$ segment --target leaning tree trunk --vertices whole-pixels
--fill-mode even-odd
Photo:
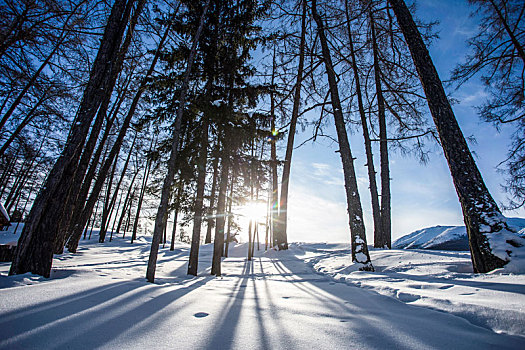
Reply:
[[[101,45],[94,63],[76,118],[76,122],[73,124],[65,147],[49,174],[43,189],[36,198],[18,243],[9,275],[31,272],[49,278],[53,257],[53,246],[57,232],[56,228],[62,214],[61,201],[65,200],[55,195],[64,188],[70,188],[71,184],[90,126],[99,106],[105,95],[109,93],[107,87],[111,85],[110,78],[115,68],[114,64],[120,45],[129,14],[127,10],[131,5],[125,0],[116,0],[113,7],[101,41]],[[131,4],[134,0],[129,0]]]
[[[122,69],[126,54],[131,44],[135,27],[146,1],[147,0],[138,0],[136,9],[129,21],[128,30],[116,56],[114,65],[107,88],[108,93],[104,96],[98,110],[98,114],[92,126],[90,135],[86,142],[78,164],[68,192],[59,193],[59,196],[65,198],[62,202],[62,215],[58,221],[57,235],[55,243],[55,253],[62,253],[65,242],[68,237],[67,231],[71,218],[69,207],[85,203],[82,200],[78,201],[76,195],[80,190],[88,168],[103,122],[107,117],[107,113],[111,100],[112,93],[115,87],[117,79]],[[124,96],[120,97],[115,104],[114,114],[110,124],[115,120],[120,106],[123,102]],[[131,11],[132,3],[130,2],[126,11]],[[123,90],[127,90],[127,86],[132,79],[129,79]]]
[[[108,158],[103,164],[99,172],[99,176],[96,180],[91,194],[79,215],[78,219],[73,222],[73,226],[68,243],[68,251],[75,252],[83,230],[92,211],[97,197],[102,187],[104,179],[109,169],[113,159],[118,156],[123,141],[137,108],[147,84],[148,79],[153,73],[161,51],[169,33],[170,26],[168,26],[157,47],[154,57],[148,70],[142,80],[138,90],[133,99],[127,114],[122,123],[121,128],[113,145]]]
[[[374,240],[381,235],[381,216],[376,178],[376,174],[373,157],[372,148],[366,115],[364,107],[360,78],[353,41],[348,3],[349,0],[345,0],[345,5],[350,54],[352,62],[351,63],[355,82],[359,113],[361,121],[365,147],[365,152],[367,159],[366,165],[368,170],[369,186],[371,197],[372,212],[374,225]]]
[[[471,255],[474,271],[484,273],[503,266],[510,260],[510,254],[513,249],[512,242],[506,241],[501,236],[500,231],[508,230],[508,226],[497,205],[485,185],[458,124],[438,74],[426,46],[406,5],[403,0],[389,0],[410,51],[424,90],[431,113],[439,135],[444,154],[447,160],[454,184],[462,209],[469,240]],[[491,245],[491,240],[501,238],[504,248],[496,253]]]
[[[327,41],[325,34],[323,21],[317,12],[316,4],[316,0],[312,0],[312,13],[318,28],[319,37],[322,48],[322,54],[326,69],[326,72],[329,84],[333,110],[339,146],[339,152],[342,160],[345,186],[347,200],[352,246],[352,261],[362,265],[359,270],[373,271],[374,269],[369,256],[367,244],[361,204],[359,194],[351,150],[347,135],[346,128],[341,105],[336,78]]]
[[[306,0],[302,0],[301,36],[299,50],[299,62],[292,112],[286,152],[284,161],[282,177],[279,210],[279,217],[277,229],[274,233],[275,244],[280,249],[288,249],[287,232],[287,219],[288,197],[288,191],[293,147],[297,121],[299,113],[301,90],[303,75],[305,51],[306,21],[306,12],[307,14]]]
[[[211,0],[207,0],[204,6],[203,12],[201,16],[199,26],[195,34],[187,63],[187,65],[182,84],[179,99],[179,105],[173,129],[173,138],[171,151],[167,166],[168,171],[163,183],[161,194],[161,198],[156,216],[152,242],[146,275],[147,281],[153,283],[155,274],[158,251],[160,240],[166,224],[169,199],[172,185],[176,171],[176,163],[178,152],[178,146],[180,137],[181,125],[186,102],[186,95],[189,88],[189,83],[191,71],[197,51],[200,36],[204,26],[205,18]]]
[[[379,58],[374,19],[370,11],[370,21],[372,41],[373,59],[374,73],[378,111],[380,150],[381,187],[381,204],[380,219],[381,228],[379,236],[374,235],[374,247],[379,248],[391,247],[391,205],[390,182],[390,177],[388,153],[387,133],[386,122],[385,103],[382,91],[381,76],[381,70],[379,64]]]

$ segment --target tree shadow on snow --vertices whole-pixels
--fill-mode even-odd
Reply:
[[[113,340],[121,334],[140,324],[155,327],[152,323],[160,317],[160,311],[183,296],[204,285],[214,277],[208,276],[184,282],[178,289],[176,286],[164,287],[147,283],[142,280],[118,282],[95,287],[32,306],[30,306],[0,315],[0,348],[34,348],[57,349],[66,347],[75,348],[97,348]]]
[[[458,336],[463,337],[468,336],[483,344],[488,344],[501,335],[488,330],[482,332],[476,327],[472,327],[467,320],[456,317],[446,313],[403,303],[393,298],[382,295],[376,292],[350,285],[335,282],[324,277],[304,279],[299,275],[289,275],[293,271],[297,271],[307,265],[304,261],[290,253],[280,259],[272,259],[275,268],[296,288],[316,299],[331,310],[330,317],[339,318],[358,334],[362,335],[367,348],[407,348],[409,344],[418,348],[461,348],[463,344],[470,347],[468,340],[457,341]],[[499,340],[505,345],[505,339],[511,340],[516,344],[524,344],[524,338],[513,336]],[[459,281],[472,286],[477,286],[477,282]],[[490,288],[490,284],[485,285],[481,283],[478,285]],[[399,277],[408,278],[400,273]],[[508,287],[514,289],[516,284]]]

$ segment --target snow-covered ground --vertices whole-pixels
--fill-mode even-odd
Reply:
[[[110,349],[384,349],[396,348],[433,349],[525,349],[525,276],[498,272],[487,275],[472,275],[467,253],[417,250],[371,250],[372,257],[377,273],[355,271],[348,256],[348,246],[331,244],[292,244],[289,252],[259,252],[252,262],[245,260],[246,245],[235,245],[223,263],[223,277],[209,276],[212,245],[201,246],[199,277],[186,277],[188,246],[180,244],[171,252],[166,248],[161,250],[155,284],[148,284],[144,278],[149,249],[149,239],[141,238],[132,246],[128,241],[119,239],[103,244],[83,240],[77,255],[66,254],[55,257],[52,278],[48,279],[29,274],[7,277],[9,263],[0,263],[0,348],[11,349],[105,348]]]
[[[473,324],[501,332],[525,336],[525,275],[508,273],[503,270],[495,271],[488,274],[473,274],[469,252],[426,250],[403,250],[399,249],[385,250],[369,250],[376,271],[372,273],[359,271],[352,264],[345,245],[323,244],[298,244],[294,250],[303,250],[305,255],[304,260],[319,273],[330,276],[333,280],[370,289],[381,294],[389,296],[407,304],[421,306],[451,313],[467,320]]]

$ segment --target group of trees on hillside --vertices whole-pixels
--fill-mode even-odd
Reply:
[[[31,272],[49,277],[54,254],[61,254],[65,248],[74,253],[82,237],[86,238],[94,226],[100,228],[99,241],[111,240],[114,234],[129,235],[132,244],[150,219],[155,223],[146,279],[153,283],[159,247],[178,238],[191,242],[188,274],[197,275],[200,243],[214,243],[212,274],[221,275],[221,261],[240,229],[248,229],[248,260],[253,256],[256,243],[264,238],[266,248],[288,249],[287,224],[288,193],[297,126],[312,125],[313,139],[333,136],[325,130],[333,125],[343,170],[353,259],[364,270],[374,271],[368,250],[360,194],[347,129],[356,127],[363,136],[373,220],[374,248],[391,247],[391,208],[389,154],[398,150],[425,161],[429,143],[436,141],[442,146],[463,211],[475,272],[487,272],[508,262],[518,241],[507,240],[506,256],[493,252],[490,240],[509,227],[483,181],[459,127],[427,48],[434,38],[433,25],[417,22],[403,0],[336,1],[296,0],[124,0],[104,1],[10,0],[0,7],[0,135],[1,197],[10,215],[25,222],[9,274]],[[514,123],[518,126],[507,162],[512,206],[523,206],[523,133],[524,5],[515,0],[472,0],[481,17],[480,32],[469,42],[475,50],[469,60],[455,69],[451,78],[460,85],[481,71],[492,96],[480,109],[481,118],[497,123]],[[265,222],[250,219],[248,228],[241,228],[231,208],[263,202],[269,210]],[[191,226],[191,233],[179,230]]]

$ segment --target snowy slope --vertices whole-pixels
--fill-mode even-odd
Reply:
[[[525,274],[506,273],[503,268],[488,274],[473,274],[469,252],[426,250],[402,250],[398,249],[386,250],[371,248],[370,253],[376,272],[372,273],[360,271],[352,263],[348,253],[349,248],[331,244],[305,245],[293,245],[292,251],[299,250],[308,257],[306,261],[319,273],[329,276],[335,281],[370,289],[381,294],[392,297],[402,302],[451,313],[467,320],[473,324],[491,329],[497,332],[525,335]]]
[[[400,238],[393,243],[393,248],[406,249],[424,249],[445,250],[468,251],[469,249],[467,235],[465,226],[436,226],[432,227],[421,229]],[[508,224],[523,235],[525,232],[525,219],[519,218],[507,218]]]
[[[378,273],[357,272],[349,261],[347,245],[293,244],[288,252],[259,252],[251,263],[245,260],[246,245],[235,245],[223,263],[223,278],[209,276],[212,245],[201,246],[199,277],[186,277],[188,246],[179,244],[174,251],[161,249],[155,284],[146,283],[144,278],[149,249],[149,239],[139,238],[135,245],[119,238],[110,243],[98,244],[95,239],[82,242],[77,255],[65,254],[55,258],[51,280],[29,274],[7,277],[9,263],[0,263],[0,349],[7,349],[118,349],[312,349],[388,349],[393,348],[416,349],[490,349],[525,349],[524,312],[524,275],[497,274],[479,276],[471,274],[466,253],[440,253],[432,251],[372,250],[372,256]],[[512,312],[494,313],[495,307]]]

